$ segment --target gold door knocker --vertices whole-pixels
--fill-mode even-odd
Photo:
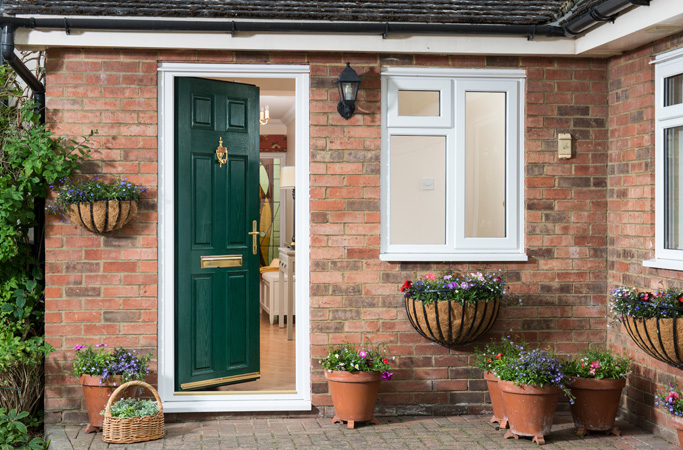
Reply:
[[[216,155],[217,159],[220,164],[221,168],[223,164],[227,163],[228,154],[227,152],[227,148],[223,146],[222,141],[222,136],[219,140],[219,145],[216,150]]]

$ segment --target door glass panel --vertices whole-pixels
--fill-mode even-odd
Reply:
[[[278,257],[278,249],[281,245],[280,234],[281,234],[280,223],[281,204],[280,201],[281,196],[280,183],[281,158],[261,158],[260,163],[259,188],[260,208],[260,225],[261,265],[266,267],[271,263],[273,259]]]
[[[398,95],[398,116],[440,116],[440,91],[419,91],[399,90]]]
[[[679,104],[683,103],[683,73],[672,77],[665,78],[664,83],[664,89],[665,93],[664,106],[670,106]]]
[[[389,156],[390,160],[390,244],[446,244],[446,136],[391,136]]]
[[[683,142],[683,126],[664,129],[665,157],[665,182],[664,186],[665,192],[664,196],[665,200],[665,249],[683,250],[683,243],[681,237],[683,234],[683,195],[681,194],[683,175],[683,160],[681,157],[681,153]]]
[[[466,123],[465,174],[465,236],[470,238],[475,237],[489,238],[506,237],[505,211],[505,169],[506,159],[505,136],[505,120],[506,94],[498,92],[466,92]]]

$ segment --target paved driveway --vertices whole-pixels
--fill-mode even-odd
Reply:
[[[168,423],[165,439],[143,443],[120,445],[110,445],[102,441],[101,434],[85,434],[82,427],[69,426],[63,427],[52,425],[47,427],[46,433],[52,441],[50,450],[139,449],[173,449],[210,450],[239,448],[248,449],[361,449],[365,450],[394,449],[438,449],[461,450],[496,449],[539,449],[527,438],[504,440],[502,431],[488,423],[489,416],[455,416],[451,417],[382,417],[378,426],[359,426],[352,431],[339,424],[332,424],[330,418],[222,418],[196,422]],[[678,446],[624,422],[617,422],[622,431],[622,437],[600,434],[596,434],[581,438],[577,437],[570,416],[558,415],[550,435],[546,436],[544,450],[631,449],[678,449]]]

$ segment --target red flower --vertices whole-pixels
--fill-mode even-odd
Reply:
[[[403,292],[408,289],[410,289],[412,285],[412,281],[408,280],[407,280],[400,289],[401,292]]]
[[[382,359],[383,363],[388,364],[388,359],[386,358],[384,358]]]
[[[678,301],[679,299],[679,302],[683,303],[683,297],[679,297]]]

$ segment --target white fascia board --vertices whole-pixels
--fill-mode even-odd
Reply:
[[[576,54],[588,56],[610,55],[629,50],[672,34],[683,31],[683,0],[657,0],[650,3],[650,6],[640,6],[620,15],[614,23],[605,23],[584,35],[576,40]]]
[[[86,31],[72,30],[68,36],[63,30],[44,31],[21,28],[16,30],[15,43],[19,50],[39,50],[51,47],[110,48],[191,49],[246,51],[287,51],[362,52],[424,54],[499,55],[524,55],[535,56],[546,55],[571,56],[575,54],[574,40],[537,37],[529,42],[526,37],[510,36],[488,36],[478,35],[456,36],[430,35],[406,36],[391,35],[384,40],[380,35],[287,33],[238,33],[233,37],[229,33],[105,31]]]

